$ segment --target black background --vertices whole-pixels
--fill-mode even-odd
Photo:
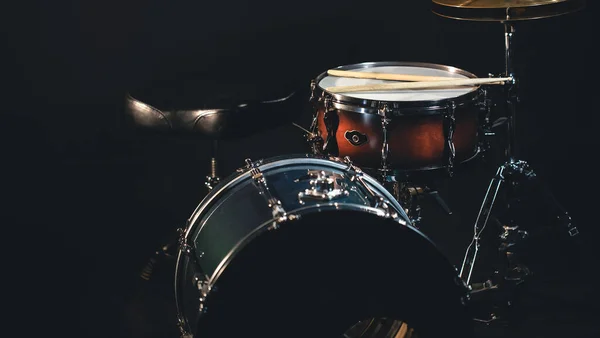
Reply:
[[[187,92],[236,83],[254,84],[262,93],[297,84],[308,87],[311,79],[331,67],[364,61],[411,61],[437,63],[458,67],[481,76],[504,71],[503,26],[499,23],[459,22],[431,14],[429,1],[311,1],[293,2],[251,1],[189,2],[187,1],[60,1],[20,4],[18,8],[3,11],[6,18],[2,106],[3,220],[6,266],[15,272],[2,274],[15,288],[5,289],[17,305],[12,310],[17,328],[26,332],[59,332],[71,336],[121,336],[110,331],[110,324],[123,314],[121,306],[134,291],[135,280],[147,257],[184,222],[205,193],[203,182],[208,170],[209,142],[150,137],[134,133],[123,118],[124,94],[132,88],[151,85],[151,79],[169,77],[175,86],[187,88]],[[593,242],[597,235],[597,181],[598,114],[595,75],[597,55],[592,26],[593,4],[583,11],[560,17],[518,23],[516,38],[517,74],[521,80],[520,141],[527,159],[577,221],[582,234]],[[433,237],[455,262],[464,245],[480,201],[494,169],[462,174],[444,198],[458,209],[453,220],[439,215],[429,217]],[[287,125],[267,132],[222,144],[222,175],[230,173],[247,159],[306,151],[301,130]],[[309,118],[299,107],[297,121],[305,126]]]

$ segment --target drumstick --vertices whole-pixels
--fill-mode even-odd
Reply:
[[[368,85],[342,86],[330,87],[324,89],[327,91],[333,93],[363,92],[372,91],[400,90],[407,89],[419,89],[440,88],[444,88],[462,86],[471,86],[485,84],[502,84],[506,81],[512,81],[512,77],[507,77],[503,78],[464,79],[437,81],[414,82],[402,83],[378,84]]]
[[[408,337],[409,329],[405,321],[401,325],[400,329],[397,333],[394,338],[406,338]]]
[[[445,81],[443,80],[457,79],[452,77],[425,76],[421,75],[395,74],[366,72],[350,71],[331,69],[327,73],[332,76],[352,78],[371,79],[385,80],[402,81]]]

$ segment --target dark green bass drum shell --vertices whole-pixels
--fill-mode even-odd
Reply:
[[[440,337],[441,333],[469,338],[471,322],[467,310],[467,289],[457,276],[456,270],[430,240],[413,226],[401,206],[377,180],[363,173],[347,159],[321,158],[310,155],[298,155],[273,158],[247,164],[217,185],[196,208],[180,238],[181,244],[175,272],[175,294],[180,325],[183,336],[212,338],[255,337],[367,337],[356,325],[377,318],[379,322],[401,321],[407,323],[421,337]],[[386,325],[388,331],[368,337],[394,337],[398,325]]]

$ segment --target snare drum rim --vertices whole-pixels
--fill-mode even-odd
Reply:
[[[361,99],[340,94],[331,93],[320,86],[320,81],[328,75],[327,70],[318,76],[313,81],[314,85],[312,99],[322,101],[323,97],[329,97],[334,108],[357,113],[370,114],[380,114],[382,107],[386,106],[389,111],[387,114],[393,116],[435,114],[442,114],[444,109],[447,109],[449,104],[453,102],[457,106],[461,106],[476,100],[480,96],[481,86],[473,86],[473,89],[467,93],[451,98],[436,100],[404,101],[373,100],[367,99]],[[380,61],[378,62],[366,62],[340,66],[332,68],[336,70],[352,70],[391,66],[403,66],[424,68],[442,70],[462,75],[472,79],[478,78],[475,74],[456,67],[440,64],[420,62]]]

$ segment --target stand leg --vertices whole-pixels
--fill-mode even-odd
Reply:
[[[507,91],[506,98],[507,96],[507,103],[509,114],[507,121],[508,136],[507,145],[505,152],[506,157],[511,160],[517,157],[517,150],[516,146],[517,138],[516,120],[517,104],[519,101],[517,94],[517,82],[513,65],[514,50],[513,49],[513,39],[516,31],[514,25],[510,22],[504,22],[505,32],[505,76],[514,78],[506,89]]]
[[[500,297],[495,300],[495,306],[497,310],[508,314],[508,309],[515,301],[516,289],[527,280],[531,273],[528,267],[521,263],[519,251],[523,246],[524,241],[528,239],[529,233],[521,228],[510,218],[506,224],[498,221],[500,242],[498,250],[500,260],[493,277],[482,283],[471,283],[475,262],[480,249],[480,242],[483,231],[486,227],[501,187],[505,187],[506,198],[526,183],[527,191],[531,192],[532,185],[540,188],[547,202],[558,210],[557,218],[561,221],[560,225],[565,227],[565,231],[572,237],[579,233],[568,214],[562,207],[525,161],[507,162],[499,168],[495,176],[490,183],[475,223],[474,230],[474,236],[466,251],[460,271],[460,278],[464,280],[466,284],[470,286],[473,294],[493,290],[499,291]],[[484,322],[488,322],[502,318],[497,315],[489,315],[490,319],[478,320]],[[511,206],[508,202],[508,211],[511,211]]]
[[[501,166],[498,170],[495,176],[490,183],[482,204],[474,226],[474,235],[471,242],[467,248],[459,274],[460,278],[464,280],[466,284],[470,284],[472,274],[477,256],[479,252],[481,235],[487,224],[494,204],[500,188],[504,180],[504,173],[505,167]]]
[[[558,203],[547,187],[543,184],[525,161],[517,160],[517,139],[516,116],[519,99],[517,92],[517,84],[513,64],[513,41],[515,30],[512,22],[504,22],[505,34],[505,75],[513,79],[506,89],[506,102],[508,114],[506,118],[507,134],[507,141],[505,149],[506,162],[499,167],[488,188],[475,223],[473,237],[466,251],[460,271],[460,276],[470,287],[473,295],[479,295],[481,291],[497,290],[493,293],[500,297],[494,300],[493,308],[502,312],[502,316],[511,314],[507,311],[517,299],[516,295],[517,287],[523,283],[531,273],[527,267],[521,264],[518,252],[523,243],[529,236],[528,232],[516,225],[513,219],[509,219],[507,223],[498,222],[500,243],[498,249],[500,256],[500,263],[492,277],[483,283],[471,283],[475,264],[480,248],[481,236],[488,222],[501,187],[505,187],[505,198],[512,194],[525,182],[529,185],[533,182],[543,191],[544,196],[548,202],[558,209],[558,218],[570,236],[576,236],[579,232],[573,224],[569,215]],[[476,319],[477,321],[489,323],[500,318],[490,311],[487,319]],[[511,202],[504,204],[512,214],[514,210]],[[482,294],[488,295],[489,291]]]

